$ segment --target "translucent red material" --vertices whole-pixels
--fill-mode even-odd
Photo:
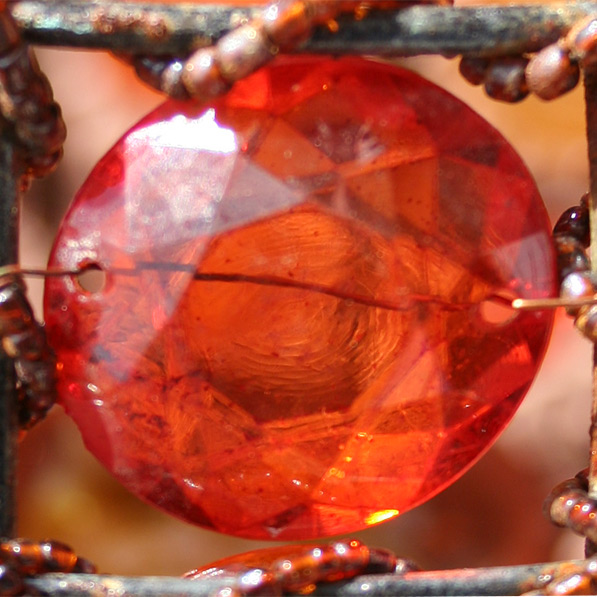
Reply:
[[[504,139],[467,107],[443,91],[407,71],[362,60],[298,59],[276,63],[237,85],[230,94],[208,106],[168,102],[127,133],[96,167],[76,198],[57,239],[49,265],[68,269],[96,263],[107,272],[106,286],[94,292],[75,276],[49,279],[45,299],[47,330],[59,360],[60,401],[78,424],[89,449],[134,493],[179,517],[227,533],[255,538],[298,539],[353,531],[401,513],[436,494],[472,464],[506,425],[535,375],[549,332],[552,316],[545,312],[515,312],[507,306],[512,297],[544,297],[553,294],[555,277],[548,219],[529,173]]]

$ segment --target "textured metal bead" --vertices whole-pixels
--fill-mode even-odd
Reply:
[[[217,49],[213,47],[200,50],[189,58],[184,67],[181,77],[183,84],[190,96],[196,99],[208,99],[222,94],[231,88],[231,84],[223,79],[218,63],[216,61]]]
[[[568,236],[573,237],[579,241],[586,249],[590,243],[590,222],[588,208],[586,203],[581,202],[581,205],[572,207],[568,209],[563,213],[555,224],[553,232],[554,236]]]
[[[460,74],[470,83],[474,85],[480,85],[484,83],[488,69],[491,63],[490,59],[478,57],[463,57],[460,62],[459,69]]]
[[[572,236],[556,236],[554,238],[557,254],[557,269],[562,280],[571,273],[585,271],[590,268],[590,263],[582,242]]]
[[[306,3],[302,1],[290,0],[285,0],[271,5],[266,9],[262,18],[264,32],[272,43],[282,49],[292,48],[309,37],[312,29],[311,21]]]
[[[547,100],[554,99],[573,89],[578,84],[580,76],[580,68],[576,62],[572,62],[568,53],[563,47],[556,43],[543,49],[531,58],[526,70],[526,80],[529,90],[540,98]]]
[[[511,58],[501,59],[493,61],[488,68],[485,80],[485,91],[491,97],[498,100],[510,103],[514,103],[520,101],[526,97],[529,93],[525,78],[525,69],[528,61],[524,58]]]

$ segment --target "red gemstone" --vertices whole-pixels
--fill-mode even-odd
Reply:
[[[443,91],[407,71],[359,59],[306,59],[278,62],[237,85],[230,94],[208,106],[167,102],[125,135],[99,163],[79,193],[61,229],[50,262],[51,267],[75,268],[95,263],[108,273],[105,287],[93,293],[74,276],[48,280],[45,302],[48,333],[59,360],[61,402],[78,424],[89,449],[134,493],[181,518],[223,532],[253,538],[299,539],[353,531],[410,509],[444,488],[473,463],[507,423],[535,375],[550,330],[551,314],[512,311],[503,297],[546,297],[554,292],[553,258],[547,217],[530,175],[505,140],[467,107]]]

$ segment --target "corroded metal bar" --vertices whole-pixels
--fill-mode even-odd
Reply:
[[[590,182],[589,207],[591,238],[590,254],[592,271],[597,273],[597,137],[597,65],[589,64],[584,67],[584,77],[587,135]],[[593,367],[592,400],[590,434],[590,456],[588,478],[588,496],[593,500],[597,499],[597,342],[593,349]],[[597,553],[597,546],[591,539],[586,538],[585,551],[587,556]]]
[[[398,575],[359,576],[347,582],[320,585],[314,595],[365,597],[376,595],[516,595],[533,590],[540,590],[556,577],[580,562],[558,562],[545,564],[442,571],[414,572]],[[234,580],[218,577],[197,581],[186,579],[163,577],[125,577],[73,574],[69,575],[49,574],[29,581],[33,587],[56,596],[83,596],[117,594],[123,597],[145,596],[149,597],[160,596],[167,597],[174,596],[205,597],[215,594],[217,590],[230,584]]]
[[[422,54],[466,55],[500,55],[534,51],[556,40],[581,18],[597,12],[597,2],[580,2],[542,5],[460,7],[418,6],[380,13],[372,13],[362,20],[344,18],[337,34],[321,29],[300,50],[306,52],[341,54],[345,53],[406,56]],[[259,8],[193,4],[149,4],[100,0],[91,3],[79,0],[19,0],[9,6],[27,41],[41,45],[98,48],[133,54],[160,55],[185,55],[197,47],[208,45],[249,16],[255,15]]]
[[[13,536],[15,521],[15,496],[16,443],[18,430],[17,415],[17,395],[15,374],[13,362],[3,354],[0,358],[0,536]],[[10,264],[17,262],[18,244],[18,210],[21,166],[17,158],[15,146],[12,144],[10,132],[0,124],[0,265]]]
[[[236,7],[213,4],[148,4],[133,2],[119,2],[103,1],[91,3],[78,0],[57,0],[50,2],[43,0],[16,1],[9,8],[25,39],[39,45],[105,49],[131,54],[156,55],[174,55],[187,54],[193,49],[211,44],[225,33],[241,24],[243,20],[257,15],[261,10],[259,6]]]

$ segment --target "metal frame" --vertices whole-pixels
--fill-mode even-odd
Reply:
[[[536,51],[563,36],[575,22],[589,15],[597,15],[597,2],[587,2],[524,6],[443,7],[422,5],[400,8],[405,3],[396,0],[396,10],[359,21],[343,18],[338,34],[319,29],[299,52],[407,56],[426,54],[481,56],[502,56]],[[132,54],[187,55],[192,49],[210,44],[249,16],[256,14],[258,8],[193,4],[164,4],[76,0],[9,0],[9,8],[25,40],[33,44],[78,48],[96,48]],[[391,575],[363,577],[320,588],[317,594],[338,595],[470,595],[515,594],[540,588],[578,562],[439,572],[412,572],[402,576]],[[131,578],[88,575],[46,575],[29,581],[32,586],[55,595],[119,594],[124,596],[141,595],[211,595],[216,588],[226,584],[225,578],[196,581],[159,577]],[[1,359],[0,367],[0,534],[11,537],[14,527],[14,475],[17,433],[15,380],[10,361]],[[0,265],[17,263],[19,183],[23,170],[10,132],[0,127]],[[584,73],[590,172],[592,196],[597,198],[597,66],[589,66]],[[589,496],[597,499],[597,385],[595,381],[592,417],[591,470],[589,478]],[[590,201],[592,238],[597,238],[597,202]],[[597,272],[597,242],[592,247],[593,270]],[[597,349],[594,361],[594,379],[597,379]]]
[[[406,0],[395,0],[397,8],[394,12],[373,13],[361,21],[343,17],[337,34],[320,28],[310,40],[300,47],[299,52],[317,53],[410,56],[425,54],[501,56],[535,51],[555,41],[577,21],[597,12],[597,2],[559,3],[540,5],[457,7],[422,5],[400,8]],[[220,6],[216,4],[150,4],[96,0],[91,4],[82,0],[17,0],[9,8],[26,41],[33,44],[77,48],[93,48],[137,54],[166,55],[186,55],[193,49],[209,45],[248,17],[258,15],[258,8]]]

